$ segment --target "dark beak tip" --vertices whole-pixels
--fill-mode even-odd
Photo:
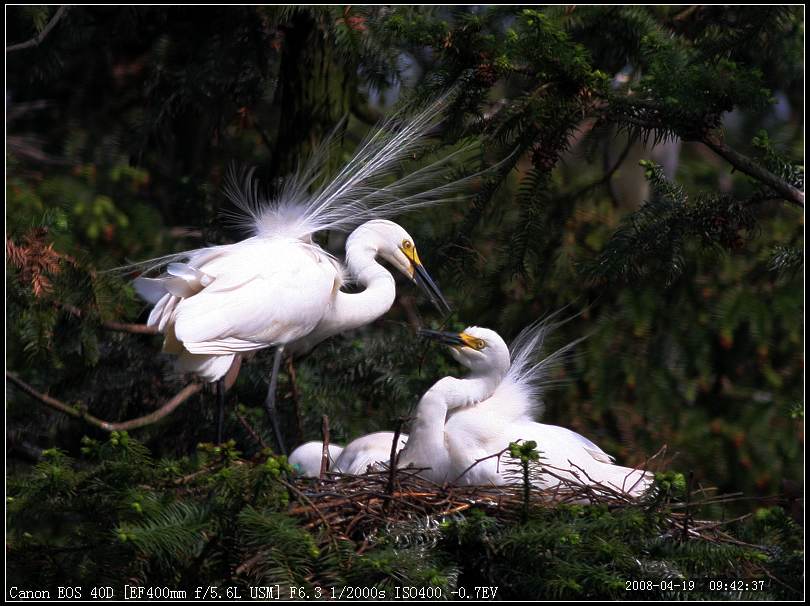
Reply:
[[[414,265],[413,281],[425,292],[433,305],[437,308],[439,312],[447,315],[452,313],[452,309],[441,292],[438,286],[430,276],[424,266],[420,265]]]

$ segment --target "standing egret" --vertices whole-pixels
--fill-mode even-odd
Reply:
[[[370,469],[375,470],[380,468],[380,463],[390,464],[391,450],[395,436],[395,432],[377,432],[363,436],[352,441],[345,447],[335,463],[333,470],[339,473],[358,475],[365,473]],[[408,440],[408,435],[400,433],[396,453],[401,452]]]
[[[289,456],[288,462],[298,474],[304,477],[319,477],[320,473],[323,454],[323,442],[311,441],[297,447]],[[328,446],[329,468],[332,469],[335,463],[342,452],[344,448],[338,445],[330,443]]]
[[[438,123],[447,95],[410,119],[397,114],[372,133],[333,180],[318,186],[330,143],[324,143],[304,168],[283,182],[276,198],[263,197],[249,172],[242,181],[231,174],[225,192],[244,214],[240,219],[253,235],[235,244],[206,247],[138,264],[149,272],[166,268],[157,278],[138,277],[134,286],[142,298],[155,305],[147,322],[165,334],[164,351],[178,355],[178,370],[195,373],[207,382],[220,381],[240,355],[275,346],[273,366],[265,405],[281,452],[285,451],[275,413],[275,394],[278,374],[284,350],[294,355],[305,352],[332,335],[366,325],[387,312],[396,299],[394,276],[377,261],[384,260],[418,284],[444,314],[450,307],[423,266],[411,235],[386,218],[450,199],[477,174],[449,181],[447,177],[453,162],[468,155],[472,147],[464,147],[428,165],[400,176],[399,165],[427,150],[427,136]],[[313,234],[327,230],[346,231],[359,225],[346,240],[345,266],[313,241]],[[364,287],[362,292],[350,294],[340,290],[349,279]]]
[[[464,379],[446,377],[437,382],[420,400],[408,442],[400,457],[401,466],[429,467],[424,473],[431,481],[481,485],[500,485],[509,483],[508,474],[496,458],[482,460],[507,448],[512,441],[531,440],[536,442],[544,464],[554,468],[556,473],[579,483],[602,482],[634,495],[640,494],[649,485],[649,475],[643,471],[614,465],[611,457],[588,439],[566,428],[534,422],[530,417],[538,402],[542,383],[565,348],[536,363],[532,362],[532,351],[542,340],[547,328],[541,324],[530,327],[519,338],[510,363],[508,351],[503,341],[494,331],[473,326],[460,333],[424,331],[426,337],[439,340],[451,346],[452,356],[471,371]],[[556,486],[560,481],[542,473],[537,483],[542,487]]]

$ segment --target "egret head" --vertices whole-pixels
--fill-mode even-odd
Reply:
[[[443,313],[448,313],[452,310],[438,287],[422,264],[413,239],[404,228],[389,220],[373,220],[363,224],[351,234],[350,241],[360,241],[364,244],[373,248],[379,256],[415,282],[427,295],[433,304]],[[347,251],[352,243],[347,242]]]
[[[469,327],[460,333],[436,331],[424,329],[420,329],[420,336],[440,341],[450,346],[451,353],[458,362],[476,373],[485,374],[495,374],[503,378],[510,368],[510,355],[508,347],[501,337],[493,330],[480,327]]]

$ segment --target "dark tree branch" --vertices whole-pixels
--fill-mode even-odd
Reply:
[[[267,449],[268,447],[261,437],[249,423],[245,417],[237,412],[236,411],[236,416],[238,420],[243,427],[258,445],[263,449]]]
[[[770,187],[784,197],[784,199],[800,207],[804,207],[804,193],[800,191],[776,175],[746,156],[729,147],[717,134],[709,133],[700,141],[727,161],[738,170]]]
[[[56,13],[46,25],[41,32],[31,39],[27,41],[9,46],[6,47],[6,53],[17,51],[38,46],[40,45],[51,31],[68,11],[70,10],[71,6],[60,6]]]
[[[322,444],[321,463],[319,473],[319,479],[323,479],[326,473],[329,469],[329,444],[330,440],[329,419],[327,415],[322,415]]]
[[[198,383],[191,383],[185,387],[177,394],[158,409],[147,415],[126,421],[118,422],[112,422],[97,418],[79,407],[72,406],[48,395],[40,392],[9,371],[5,371],[7,379],[22,391],[41,403],[55,410],[84,421],[103,430],[110,432],[115,431],[123,431],[140,428],[157,422],[170,414],[192,396],[202,390],[204,384]]]
[[[388,494],[393,494],[395,484],[397,465],[397,448],[404,419],[402,418],[398,418],[390,451],[389,466],[389,474],[386,493]]]
[[[101,326],[106,329],[111,331],[132,333],[133,334],[159,334],[158,329],[144,324],[123,323],[112,321],[102,321]],[[72,315],[77,318],[82,318],[83,314],[82,310],[74,306],[57,302],[57,305]]]
[[[716,130],[692,136],[678,133],[684,141],[696,141],[703,144],[731,164],[734,168],[771,188],[778,193],[787,201],[800,207],[804,207],[804,193],[799,190],[752,159],[738,152],[727,145],[723,139],[722,134]],[[665,124],[654,119],[629,115],[614,116],[609,106],[603,105],[596,108],[599,114],[605,119],[625,123],[647,131],[665,128]],[[633,100],[632,105],[654,114],[659,111],[655,104],[641,100]]]

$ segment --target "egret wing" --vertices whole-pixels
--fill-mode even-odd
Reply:
[[[271,245],[246,247],[230,255],[220,256],[198,269],[213,278],[210,284],[193,296],[184,299],[177,305],[175,331],[177,337],[190,352],[211,354],[253,350],[296,339],[312,331],[330,305],[337,272],[331,260],[322,252],[322,257],[308,247],[292,242],[276,242]]]

